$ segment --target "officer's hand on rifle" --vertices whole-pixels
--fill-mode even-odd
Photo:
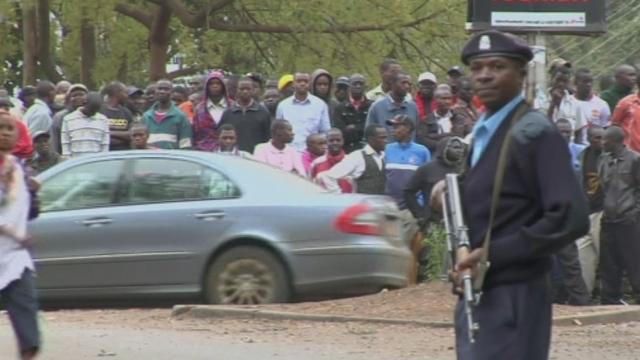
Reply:
[[[456,271],[461,272],[467,269],[471,269],[473,273],[481,259],[483,252],[482,248],[475,249],[463,258],[459,259],[456,265]]]
[[[462,293],[461,280],[460,273],[467,269],[471,269],[472,273],[472,277],[475,277],[476,273],[477,266],[480,261],[482,256],[483,250],[482,248],[477,248],[470,253],[465,257],[458,260],[455,267],[454,271],[450,272],[450,276],[454,284],[456,284],[456,287],[454,291],[457,295]]]

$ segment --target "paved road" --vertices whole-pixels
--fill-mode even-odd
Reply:
[[[406,331],[415,331],[429,338],[440,339],[438,348],[434,340],[429,347],[433,349],[434,360],[453,360],[452,352],[446,348],[451,346],[451,338],[448,330],[416,329],[389,326],[383,327],[358,324],[326,324],[322,323],[227,320],[222,321],[200,320],[174,320],[169,317],[170,310],[148,309],[129,310],[85,310],[44,312],[41,317],[41,324],[44,337],[44,351],[41,359],[150,359],[263,360],[327,360],[424,359],[420,354],[420,344],[412,344],[405,349],[407,342]],[[14,339],[5,315],[0,320],[0,349],[15,351]]]
[[[431,329],[409,326],[392,326],[349,323],[345,324],[275,321],[170,319],[168,309],[134,309],[130,310],[87,310],[43,312],[41,318],[44,341],[44,351],[41,359],[66,359],[141,359],[272,360],[427,360],[453,360],[453,335],[450,329]],[[640,323],[561,328],[555,330],[551,360],[635,360],[640,358]],[[15,351],[14,338],[5,315],[0,315],[0,359],[11,359],[5,355]]]

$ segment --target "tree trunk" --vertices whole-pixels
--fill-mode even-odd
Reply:
[[[81,62],[80,81],[90,89],[95,89],[95,82],[93,77],[93,73],[95,69],[97,49],[96,49],[95,28],[91,21],[84,17],[82,18],[80,30],[80,44]]]
[[[125,78],[127,80],[129,71],[128,60],[126,53],[122,59],[118,68],[116,79],[120,81],[125,82]]]
[[[170,30],[169,26],[172,15],[171,11],[168,7],[162,6],[158,6],[155,12],[149,34],[150,58],[150,63],[149,74],[150,80],[155,81],[166,77],[166,65],[168,61],[168,52],[170,41]]]
[[[62,80],[62,76],[57,72],[53,63],[50,45],[50,7],[49,0],[38,0],[36,8],[37,16],[37,33],[38,37],[37,48],[37,57],[39,61],[41,70],[47,78],[53,82],[57,82]]]
[[[35,85],[37,74],[37,62],[36,53],[37,45],[36,22],[36,9],[34,1],[24,0],[22,4],[22,20],[23,42],[23,75],[22,86]]]

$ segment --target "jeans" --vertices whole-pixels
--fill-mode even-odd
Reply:
[[[13,328],[18,340],[19,349],[21,353],[33,352],[37,352],[40,347],[40,337],[37,319],[38,306],[35,288],[34,275],[31,270],[25,269],[21,278],[12,282],[6,287],[0,291],[0,295],[10,318]]]

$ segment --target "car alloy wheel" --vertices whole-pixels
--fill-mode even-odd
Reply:
[[[263,248],[243,246],[230,249],[217,258],[211,266],[207,277],[204,291],[207,302],[212,303],[251,305],[288,301],[290,293],[286,273],[280,261],[271,253]]]
[[[240,259],[228,264],[220,275],[218,285],[218,291],[222,296],[221,302],[229,304],[259,304],[266,303],[269,299],[273,297],[273,276],[269,270],[264,264],[252,259]]]

